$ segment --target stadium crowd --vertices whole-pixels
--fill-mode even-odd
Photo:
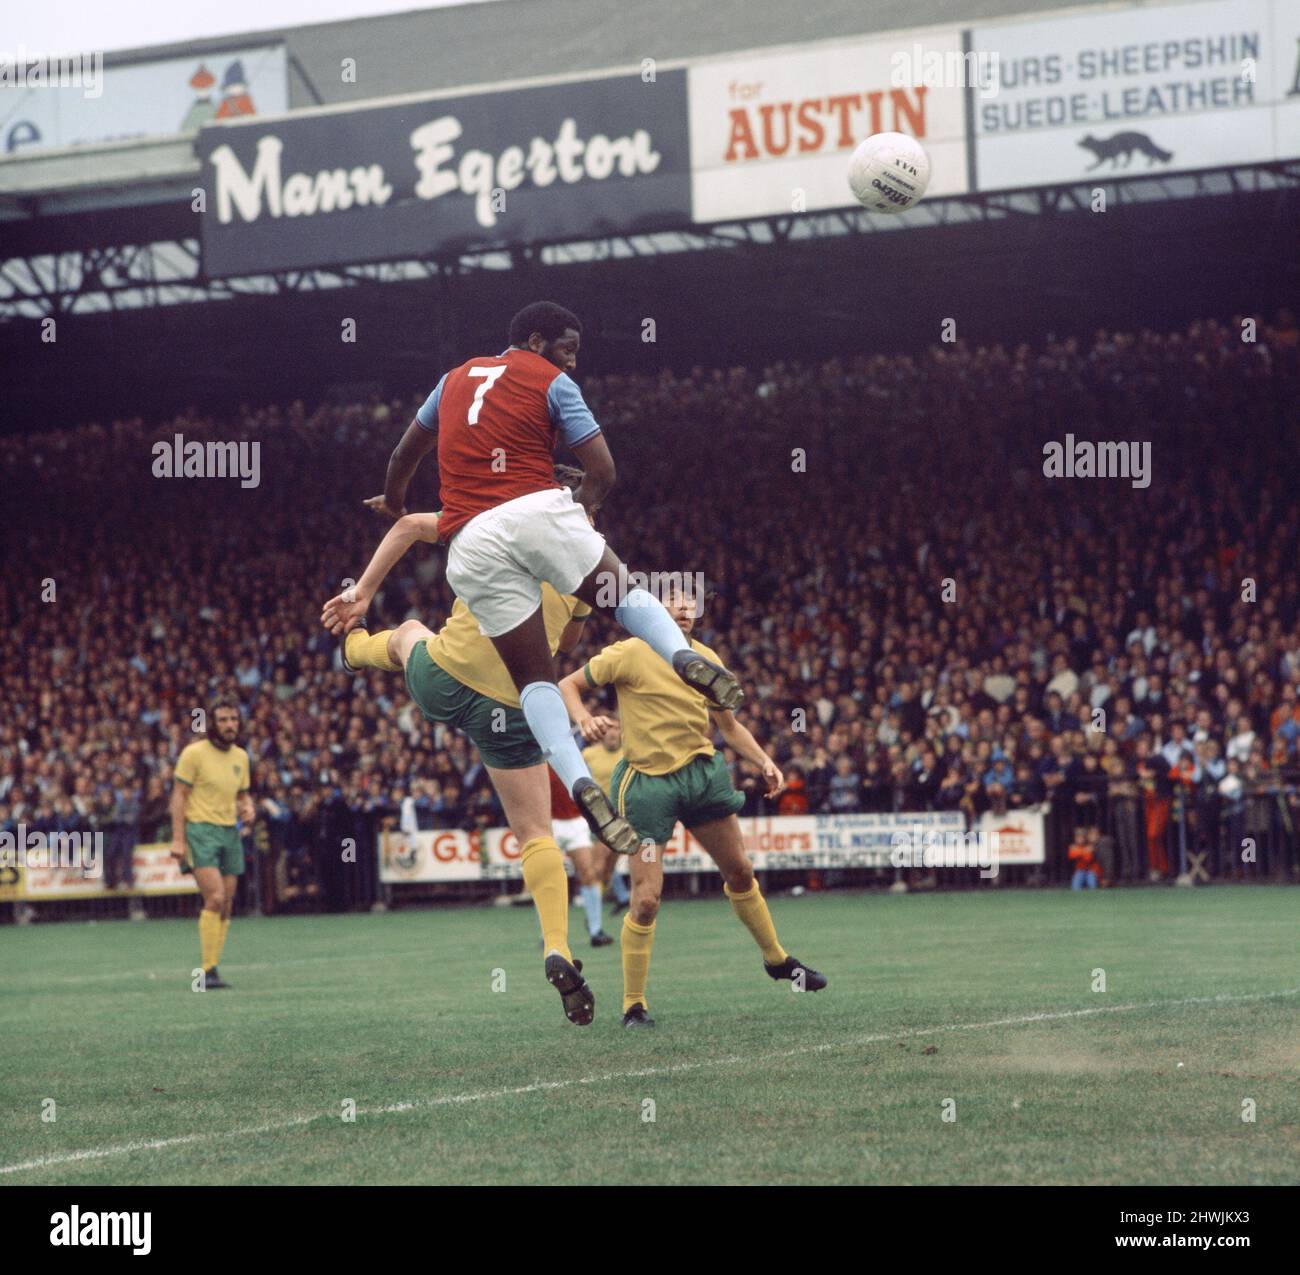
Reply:
[[[731,759],[750,813],[962,809],[970,815],[1051,800],[1047,878],[1067,879],[1071,844],[1099,839],[1105,879],[1171,878],[1194,852],[1215,878],[1300,874],[1300,558],[1298,329],[1285,313],[1243,341],[1241,320],[1196,322],[1180,333],[1110,332],[1011,348],[944,344],[922,354],[579,380],[620,466],[599,526],[632,568],[703,574],[710,592],[695,633],[737,670],[750,695],[741,715],[786,772],[788,791],[768,804],[753,772]],[[398,675],[346,673],[318,619],[322,601],[359,574],[385,526],[360,500],[381,491],[388,455],[428,387],[403,400],[250,407],[219,421],[195,408],[166,423],[122,420],[0,439],[7,542],[0,584],[0,826],[105,831],[110,882],[130,875],[130,845],[166,833],[172,765],[213,693],[232,688],[241,700],[256,795],[276,849],[308,859],[319,838],[386,819],[422,827],[488,826],[501,816],[476,752],[460,734],[422,723]],[[154,477],[153,444],[175,437],[260,444],[260,480]],[[1150,442],[1150,480],[1046,477],[1042,448],[1066,438]],[[452,603],[436,551],[402,561],[373,607],[384,622],[416,615],[435,625]],[[598,613],[575,662],[621,635]],[[410,508],[435,507],[432,459],[412,485]]]

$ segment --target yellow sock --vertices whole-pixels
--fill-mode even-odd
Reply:
[[[205,971],[210,970],[218,963],[221,935],[221,919],[219,913],[205,908],[199,914],[199,928],[202,965]]]
[[[230,918],[226,918],[220,922],[220,929],[217,944],[216,959],[218,963],[224,950],[224,949],[231,922]]]
[[[724,883],[724,890],[737,916],[750,932],[761,951],[764,961],[769,964],[777,964],[787,960],[787,953],[778,941],[774,925],[769,910],[756,880],[750,890],[743,894],[735,894]]]
[[[353,629],[345,638],[345,653],[348,663],[354,667],[372,667],[394,672],[401,671],[401,665],[392,659],[388,652],[388,642],[394,630],[390,629],[371,634],[362,629]]]
[[[655,932],[655,923],[651,922],[648,926],[638,925],[625,914],[621,936],[621,944],[624,987],[623,1009],[624,1014],[638,1002],[647,1009],[646,988]]]
[[[521,863],[525,884],[531,894],[539,916],[545,954],[556,950],[568,960],[573,959],[567,941],[569,887],[563,855],[553,837],[543,836],[528,841],[521,849]]]

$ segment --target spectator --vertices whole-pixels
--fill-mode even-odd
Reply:
[[[616,443],[625,479],[602,512],[603,531],[638,547],[647,567],[701,569],[718,587],[698,630],[746,682],[745,722],[799,782],[811,809],[832,809],[832,785],[847,764],[860,810],[905,810],[915,802],[977,815],[999,786],[1011,807],[1051,800],[1048,873],[1064,881],[1069,833],[1084,816],[1114,833],[1118,876],[1134,877],[1134,816],[1145,870],[1168,875],[1171,745],[1194,766],[1182,834],[1219,849],[1215,873],[1238,872],[1248,809],[1270,872],[1295,871],[1295,783],[1300,762],[1300,522],[1293,497],[1300,384],[1293,324],[1259,321],[1255,347],[1231,339],[1227,322],[1007,348],[958,344],[908,356],[871,355],[810,365],[584,379],[585,394]],[[168,421],[121,420],[0,438],[0,477],[13,527],[0,584],[0,794],[13,820],[68,827],[91,816],[99,789],[114,793],[113,823],[130,815],[116,793],[140,792],[140,836],[154,837],[191,712],[217,683],[238,689],[255,776],[290,813],[296,845],[322,835],[323,790],[350,814],[386,819],[436,781],[435,826],[485,818],[478,757],[455,731],[428,728],[406,707],[399,677],[345,674],[317,620],[321,601],[357,563],[338,561],[338,545],[374,543],[372,515],[357,505],[358,474],[374,473],[394,443],[392,421],[412,415],[418,396],[403,400],[249,407],[221,420],[192,411]],[[1040,477],[1043,422],[1062,420],[1169,443],[1152,493],[1103,482],[1059,487]],[[180,429],[189,437],[273,442],[278,463],[236,500],[216,483],[161,483],[128,462]],[[391,576],[374,605],[375,617],[441,616],[452,604],[434,554]],[[788,421],[810,405],[823,467],[805,483],[771,460]],[[94,493],[100,535],[89,541],[56,512],[86,499],[86,473],[114,472]],[[666,508],[657,497],[687,441],[698,456],[686,498]],[[917,451],[917,421],[944,421],[943,447]],[[57,579],[59,600],[32,610],[27,581]],[[599,612],[588,625],[587,652],[619,635]],[[747,814],[774,810],[739,766]],[[178,550],[165,574],[155,570],[160,527]],[[1240,593],[1244,574],[1277,583],[1250,603]],[[430,475],[417,475],[411,507],[432,505]],[[84,639],[92,626],[129,637],[99,649]],[[961,585],[951,602],[934,585],[949,576]],[[1099,707],[1108,719],[1103,734],[1088,730]],[[754,521],[752,508],[780,509],[781,517]]]
[[[1095,851],[1095,838],[1098,831],[1094,828],[1080,827],[1075,829],[1074,836],[1068,851],[1068,857],[1072,865],[1071,890],[1094,889],[1099,887],[1101,875],[1100,867]]]

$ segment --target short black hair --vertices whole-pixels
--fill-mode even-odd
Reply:
[[[532,332],[540,332],[546,341],[558,340],[570,327],[581,335],[582,327],[577,317],[569,310],[553,302],[539,301],[524,307],[512,318],[509,328],[509,341],[512,346],[525,346]]]

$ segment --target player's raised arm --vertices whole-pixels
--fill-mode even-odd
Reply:
[[[404,514],[385,535],[357,584],[326,602],[322,611],[321,622],[332,633],[337,635],[347,631],[354,620],[364,615],[377,590],[393,567],[416,541],[436,543],[439,518],[437,513]]]
[[[384,496],[371,498],[363,502],[369,507],[394,519],[401,517],[405,512],[405,499],[410,480],[424,457],[436,445],[436,433],[421,426],[417,420],[410,424],[392,454],[387,469]]]
[[[438,410],[446,378],[444,374],[419,410],[391,455],[386,475],[384,496],[367,499],[364,503],[377,511],[395,519],[404,515],[406,494],[410,481],[420,463],[437,442]]]

